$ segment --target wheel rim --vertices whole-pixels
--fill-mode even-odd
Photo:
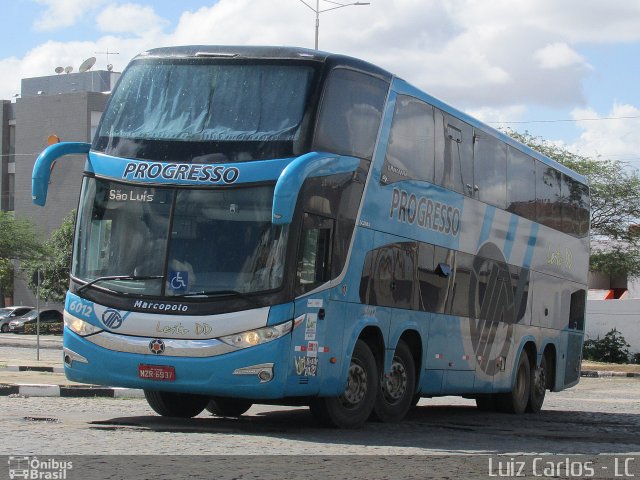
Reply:
[[[365,370],[359,362],[352,360],[348,374],[348,381],[346,389],[344,393],[340,398],[342,405],[348,408],[353,408],[359,404],[364,398],[367,392],[367,375]]]
[[[406,369],[404,364],[399,357],[394,357],[390,373],[382,379],[382,391],[385,398],[389,403],[398,403],[405,395],[407,390],[408,380]]]

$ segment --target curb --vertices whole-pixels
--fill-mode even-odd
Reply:
[[[94,397],[113,398],[144,398],[144,394],[142,390],[136,389],[95,386],[87,385],[71,386],[67,386],[47,384],[0,384],[0,396],[8,396],[17,395],[27,397],[43,397],[90,398]]]
[[[64,367],[40,366],[23,366],[9,365],[2,369],[4,370],[14,372],[22,372],[27,371],[36,372],[59,373],[64,373]]]
[[[599,371],[593,370],[585,370],[581,372],[581,377],[598,378],[610,378],[614,377],[631,378],[640,378],[640,373],[626,372]]]

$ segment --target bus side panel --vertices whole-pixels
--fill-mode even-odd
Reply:
[[[443,372],[441,393],[468,393],[473,391],[475,375],[475,358],[472,348],[469,319],[454,316],[434,314],[430,323],[426,367],[430,370],[439,370]]]
[[[420,339],[420,364],[415,364],[415,369],[417,380],[417,385],[420,385],[420,380],[425,363],[425,350],[426,350],[429,327],[429,315],[425,312],[400,309],[392,310],[388,340],[385,342],[386,348],[384,371],[388,372],[390,371],[396,347],[402,335],[409,331],[416,332]]]
[[[566,359],[564,377],[564,388],[568,388],[578,383],[580,376],[581,364],[583,341],[583,337],[582,333],[568,332],[567,335]]]
[[[316,394],[320,387],[321,379],[332,375],[335,371],[335,365],[330,365],[328,358],[328,353],[339,348],[342,343],[342,333],[344,329],[344,317],[336,314],[332,302],[328,301],[328,291],[317,293],[296,300],[294,310],[294,318],[298,320],[302,318],[302,324],[293,331],[287,379],[286,395],[291,396]]]

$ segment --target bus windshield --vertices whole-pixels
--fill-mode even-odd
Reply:
[[[148,59],[135,62],[125,70],[105,112],[94,143],[95,150],[116,156],[164,161],[194,161],[205,163],[248,161],[258,159],[280,158],[296,154],[294,146],[304,142],[306,134],[303,125],[315,74],[315,67],[304,64],[260,63],[217,63],[209,59],[184,59],[166,60]]]
[[[285,250],[288,228],[271,225],[272,186],[262,186],[215,190],[160,188],[126,185],[102,179],[85,178],[81,195],[73,261],[72,275],[79,280],[118,292],[152,296],[192,296],[234,292],[240,294],[260,292],[279,288],[283,280]]]

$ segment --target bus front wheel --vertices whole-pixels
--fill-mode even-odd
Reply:
[[[363,340],[357,340],[349,368],[347,386],[344,392],[338,397],[321,397],[314,399],[310,405],[311,412],[318,421],[326,426],[341,428],[357,428],[362,426],[367,420],[373,409],[378,389],[378,373],[375,359],[368,345]]]
[[[499,411],[509,413],[521,414],[526,411],[529,401],[531,385],[531,375],[530,364],[527,352],[523,350],[520,355],[515,374],[515,381],[511,392],[499,394],[496,395],[496,405]]]
[[[252,406],[252,402],[242,399],[218,397],[212,397],[206,406],[206,410],[213,414],[213,415],[225,417],[237,417],[243,415]]]
[[[378,420],[384,422],[397,422],[403,419],[414,404],[415,378],[415,364],[408,345],[400,339],[395,351],[390,372],[382,376],[374,407],[373,417]]]
[[[209,397],[201,395],[183,393],[159,391],[144,390],[145,398],[152,409],[161,416],[169,417],[190,418],[198,415],[204,410],[209,401]]]

